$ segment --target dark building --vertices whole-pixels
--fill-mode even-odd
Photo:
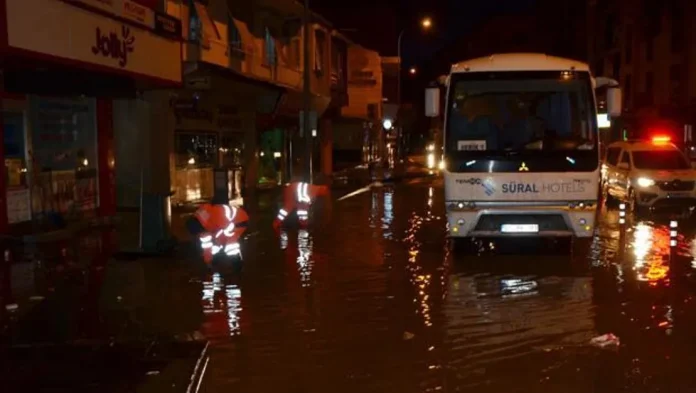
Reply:
[[[623,88],[624,108],[623,122],[628,130],[638,136],[656,124],[673,123],[674,134],[681,135],[681,127],[685,124],[693,124],[696,120],[692,114],[696,108],[693,99],[696,94],[696,77],[688,71],[696,56],[696,49],[692,44],[695,37],[694,29],[688,29],[687,24],[695,15],[696,7],[691,1],[683,0],[662,1],[652,0],[635,1],[625,0],[593,0],[588,3],[589,51],[590,63],[595,74],[602,74],[616,78]]]

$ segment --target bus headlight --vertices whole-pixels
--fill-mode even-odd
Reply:
[[[636,183],[639,187],[646,188],[653,186],[655,183],[655,181],[649,178],[643,177],[641,177],[636,179]]]
[[[427,156],[427,166],[429,169],[433,169],[435,166],[435,156],[433,152],[429,152]]]
[[[427,151],[430,152],[434,152],[435,148],[434,144],[429,144],[427,147]]]

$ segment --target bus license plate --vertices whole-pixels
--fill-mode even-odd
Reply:
[[[539,229],[537,224],[503,224],[500,230],[504,233],[538,233]]]

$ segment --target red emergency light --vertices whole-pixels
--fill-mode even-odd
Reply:
[[[670,136],[662,135],[652,136],[652,143],[656,145],[663,145],[667,144],[671,142],[671,138]]]

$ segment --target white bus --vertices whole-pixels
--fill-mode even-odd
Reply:
[[[612,117],[621,114],[621,95],[616,82],[607,78],[592,78],[587,63],[539,54],[498,54],[454,64],[446,81],[447,91],[444,108],[444,184],[449,236],[455,238],[517,236],[559,237],[592,237],[599,194],[600,164],[598,122],[594,89],[603,86],[607,87],[607,109]],[[426,93],[426,111],[428,116],[439,116],[438,88],[430,88]]]

